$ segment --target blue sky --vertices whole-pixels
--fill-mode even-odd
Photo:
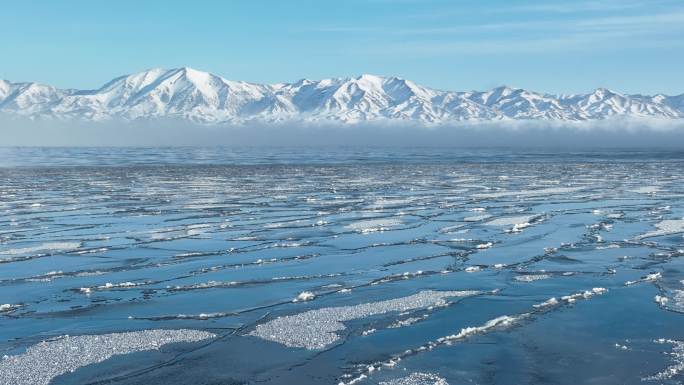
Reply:
[[[457,90],[484,89],[504,84],[555,93],[585,92],[600,86],[631,93],[684,94],[684,3],[680,0],[578,0],[568,1],[465,0],[223,1],[129,1],[27,1],[2,3],[0,78],[16,81],[38,81],[62,87],[95,88],[115,76],[151,68],[187,66],[213,72],[230,79],[269,83],[309,78],[352,76],[364,73],[400,76],[434,88]]]

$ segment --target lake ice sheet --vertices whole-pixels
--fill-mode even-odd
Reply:
[[[279,384],[580,384],[680,384],[684,381],[682,351],[684,336],[684,166],[683,158],[641,153],[636,157],[607,153],[602,156],[506,154],[483,158],[409,156],[394,164],[381,156],[334,158],[328,154],[307,165],[291,153],[252,165],[204,154],[199,165],[173,150],[106,149],[97,162],[79,158],[93,155],[91,150],[50,150],[62,164],[31,164],[0,168],[0,384],[21,384],[33,377],[46,384],[121,384],[254,383]],[[124,159],[145,150],[150,164],[134,165]]]

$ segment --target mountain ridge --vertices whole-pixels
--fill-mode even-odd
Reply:
[[[654,95],[624,94],[601,87],[588,94],[548,94],[503,85],[486,91],[448,91],[429,88],[403,78],[365,74],[356,77],[315,80],[301,79],[292,83],[262,84],[230,80],[215,74],[186,67],[171,69],[155,68],[115,78],[93,90],[61,89],[48,85],[32,82],[14,83],[0,79],[0,112],[35,119],[51,118],[96,121],[119,119],[135,121],[165,118],[176,118],[204,124],[241,124],[249,122],[283,122],[287,121],[356,123],[386,121],[391,122],[415,122],[428,125],[470,121],[501,121],[534,120],[579,122],[623,117],[634,118],[684,119],[684,94],[671,96],[659,94]]]

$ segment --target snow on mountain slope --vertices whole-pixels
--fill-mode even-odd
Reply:
[[[659,95],[653,96],[654,102],[659,103],[663,103],[673,109],[684,113],[684,94],[669,97],[664,95]]]
[[[66,96],[74,92],[73,90],[62,90],[49,86],[36,83],[10,83],[3,80],[0,84],[0,110],[20,112],[24,114],[29,114],[40,113],[51,108]]]
[[[639,95],[623,95],[604,88],[598,88],[593,93],[586,95],[574,95],[560,98],[561,102],[572,108],[576,108],[581,119],[602,119],[610,117],[623,115],[645,117],[652,116],[666,118],[679,118],[684,117],[683,112],[672,108],[662,103],[658,103],[651,97],[647,97]]]
[[[116,78],[96,90],[63,90],[35,83],[11,83],[0,79],[0,111],[35,118],[49,118],[95,120],[119,118],[126,120],[139,120],[161,118],[178,118],[203,123],[240,123],[250,121],[274,122],[291,120],[316,122],[331,121],[350,123],[369,121],[403,121],[434,124],[462,121],[516,120],[582,121],[618,117],[650,117],[666,119],[684,119],[684,95],[674,96],[657,95],[653,96],[625,95],[601,88],[589,94],[569,95],[551,95],[505,86],[486,91],[456,92],[431,89],[401,78],[364,75],[354,78],[335,78],[316,81],[305,79],[292,83],[265,85],[228,80],[213,74],[185,67],[171,70],[153,69]]]

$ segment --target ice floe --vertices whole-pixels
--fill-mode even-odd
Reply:
[[[81,242],[50,242],[35,246],[20,248],[16,248],[4,250],[0,250],[0,255],[19,255],[42,252],[52,252],[67,251],[76,249],[81,246]]]
[[[547,279],[551,277],[551,275],[549,274],[527,274],[523,275],[519,275],[513,278],[517,281],[524,282],[532,282],[534,281]]]
[[[0,313],[8,313],[12,312],[22,306],[19,305],[11,304],[0,304]]]
[[[657,280],[661,278],[662,276],[660,272],[655,272],[657,273],[651,273],[644,276],[637,280],[630,281],[626,281],[624,285],[629,286],[639,283],[644,282],[652,282]]]
[[[519,197],[530,197],[551,195],[560,194],[570,193],[579,191],[583,189],[582,187],[556,187],[552,188],[549,188],[533,190],[505,191],[489,193],[479,193],[471,195],[476,198],[485,198],[492,199],[490,198]]]
[[[502,227],[505,226],[513,226],[505,230],[505,232],[510,233],[519,233],[524,229],[531,226],[534,222],[538,221],[541,216],[539,215],[526,215],[522,216],[504,217],[494,219],[489,221],[485,223],[485,225]]]
[[[539,304],[536,304],[532,306],[535,308],[545,308],[555,306],[559,304],[559,301],[554,297],[552,297],[547,300]]]
[[[656,230],[643,234],[637,237],[637,239],[643,239],[647,238],[680,233],[684,233],[684,219],[680,219],[678,220],[664,220],[656,224],[655,223]]]
[[[506,327],[511,325],[526,315],[512,316],[504,315],[488,321],[484,324],[480,326],[463,328],[459,333],[437,339],[438,342],[449,342],[464,339],[473,335],[485,332],[498,327]]]
[[[660,344],[670,344],[673,346],[672,351],[668,354],[671,358],[672,364],[660,372],[642,379],[646,381],[661,381],[670,379],[681,374],[684,370],[684,342],[670,339],[659,339],[653,342]]]
[[[347,374],[342,378],[350,380],[346,381],[340,381],[338,385],[352,385],[364,380],[372,373],[383,368],[392,368],[399,362],[405,358],[418,353],[431,350],[439,346],[450,345],[460,341],[465,340],[478,334],[486,333],[491,331],[505,329],[512,326],[531,315],[530,313],[524,313],[513,316],[503,315],[490,320],[479,326],[462,328],[459,333],[439,338],[413,349],[409,349],[387,360],[363,366],[361,371],[355,376]]]
[[[237,315],[233,312],[208,312],[210,313],[188,314],[164,315],[158,316],[140,317],[132,316],[128,316],[128,319],[135,320],[165,321],[170,320],[183,320],[187,319],[196,320],[206,320],[227,317]]]
[[[664,308],[670,310],[678,312],[684,312],[684,290],[676,289],[672,289],[668,290],[664,290],[666,295],[657,295],[654,297],[654,301]]]
[[[373,219],[360,221],[348,224],[345,228],[358,232],[362,233],[366,233],[390,230],[393,227],[399,226],[403,223],[400,219],[396,218],[381,218],[377,219]]]
[[[420,346],[416,348],[406,350],[401,353],[396,354],[387,360],[363,366],[356,376],[348,374],[342,377],[350,381],[341,381],[339,385],[348,385],[357,383],[368,378],[371,373],[386,367],[394,367],[397,363],[405,358],[418,353],[432,350],[438,346],[451,345],[470,338],[480,334],[484,334],[498,330],[505,330],[533,317],[538,313],[545,312],[555,307],[563,305],[568,305],[573,303],[580,299],[587,300],[597,295],[601,295],[607,292],[606,288],[597,287],[592,289],[561,297],[561,302],[554,297],[538,305],[533,305],[533,311],[510,315],[504,315],[488,320],[483,324],[478,326],[464,327],[457,333],[436,339]]]
[[[98,335],[64,336],[41,342],[28,348],[24,353],[5,357],[0,361],[0,384],[25,385],[47,385],[56,377],[71,372],[88,365],[102,362],[114,356],[128,354],[141,351],[157,350],[165,345],[184,342],[197,342],[213,338],[215,334],[203,331],[186,329],[174,330],[153,329],[133,332],[117,333]]]
[[[311,292],[307,291],[303,291],[305,292],[302,292],[293,299],[293,302],[304,302],[312,300],[315,298],[315,294]]]
[[[654,194],[660,191],[662,189],[658,186],[643,186],[627,190],[630,192],[642,194]]]
[[[479,222],[488,219],[492,217],[492,215],[489,215],[485,214],[483,215],[479,215],[466,217],[462,220],[465,222]]]
[[[90,294],[94,291],[101,291],[123,289],[129,289],[137,287],[149,285],[155,282],[151,281],[135,282],[127,281],[126,282],[114,283],[108,282],[102,285],[95,286],[89,287],[82,287],[77,290],[85,294]]]
[[[392,329],[395,328],[399,328],[412,325],[413,324],[421,321],[429,317],[426,313],[422,316],[418,317],[409,317],[404,319],[398,320],[389,325],[388,328]]]
[[[289,347],[305,348],[310,350],[321,349],[335,342],[341,337],[336,333],[345,329],[343,322],[393,312],[402,312],[419,309],[447,305],[447,299],[453,297],[466,297],[481,294],[477,291],[434,291],[430,290],[420,292],[411,296],[350,306],[321,308],[293,315],[279,317],[257,326],[249,335],[282,344]]]
[[[526,216],[505,217],[497,218],[487,222],[484,224],[491,226],[509,226],[527,223],[539,217],[538,215],[524,215]]]
[[[607,292],[607,289],[598,287],[592,289],[561,297],[561,301],[562,300],[568,303],[573,303],[580,299],[588,299],[596,295],[601,295]]]

